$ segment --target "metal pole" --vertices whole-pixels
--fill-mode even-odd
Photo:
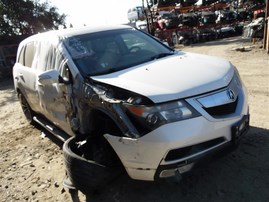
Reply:
[[[150,22],[149,24],[148,13],[147,12],[149,11],[145,10],[144,1],[145,0],[142,0],[142,6],[145,16],[147,24],[147,30],[149,34],[150,32],[150,24],[149,26]]]
[[[149,12],[150,16],[150,27],[149,25],[150,29],[150,32],[149,33],[154,36],[155,33],[153,32],[155,32],[154,27],[153,18],[153,14],[149,5],[149,4],[148,0],[146,0],[147,6],[147,8]]]
[[[264,32],[263,48],[267,50],[267,53],[269,53],[269,40],[268,42],[269,38],[268,28],[269,12],[269,0],[266,0],[266,4],[265,17]]]

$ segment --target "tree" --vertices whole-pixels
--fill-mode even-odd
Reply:
[[[13,37],[20,36],[25,37],[39,32],[43,32],[49,30],[53,30],[57,29],[61,26],[65,27],[65,22],[66,14],[59,14],[58,10],[55,6],[51,6],[47,1],[42,3],[38,0],[0,0],[0,37]]]

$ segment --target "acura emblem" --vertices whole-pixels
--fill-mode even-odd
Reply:
[[[233,89],[232,91],[231,89],[227,91],[228,98],[231,100],[235,100],[235,92],[234,94]]]

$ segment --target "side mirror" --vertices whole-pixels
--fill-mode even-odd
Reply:
[[[50,70],[48,71],[47,71],[38,75],[38,79],[39,83],[41,83],[43,85],[52,85],[52,84],[60,82],[60,80],[61,76],[60,76],[58,71],[54,70]]]
[[[65,63],[62,69],[61,75],[63,75],[59,77],[59,82],[61,83],[68,84],[72,83],[72,80],[71,73],[70,73],[68,65]]]

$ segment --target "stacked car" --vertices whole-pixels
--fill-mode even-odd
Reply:
[[[219,38],[229,37],[243,34],[243,27],[253,19],[260,17],[265,12],[255,15],[255,9],[258,5],[259,9],[263,6],[256,2],[247,1],[243,2],[238,2],[227,0],[203,0],[202,2],[195,0],[167,0],[165,1],[161,0],[157,1],[152,1],[151,12],[153,12],[147,16],[154,18],[150,21],[148,21],[150,29],[149,32],[156,35],[160,39],[169,43],[169,45],[173,45],[176,43],[180,43],[187,44],[212,40]],[[196,4],[201,3],[200,6]]]

